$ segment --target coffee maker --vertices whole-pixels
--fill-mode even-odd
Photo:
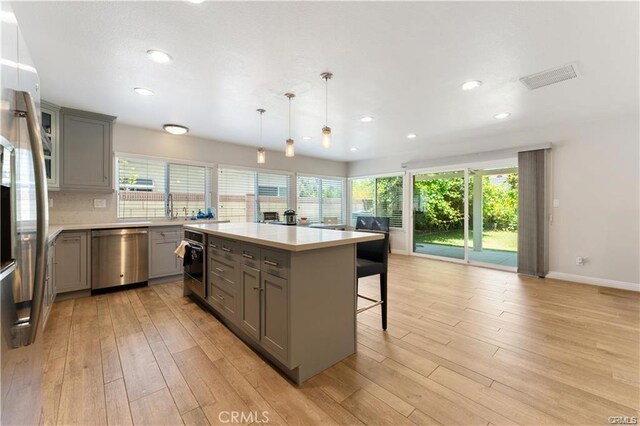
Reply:
[[[289,210],[284,211],[284,223],[287,225],[296,225],[296,212],[293,210],[289,209]]]

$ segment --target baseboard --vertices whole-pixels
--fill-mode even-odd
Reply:
[[[572,274],[565,273],[554,271],[550,271],[546,277],[549,278],[586,284],[632,291],[640,292],[640,284],[636,283],[620,281]]]
[[[408,252],[405,250],[396,249],[392,247],[391,249],[391,253],[393,254],[404,255],[408,255]]]

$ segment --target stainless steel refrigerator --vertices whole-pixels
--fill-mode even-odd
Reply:
[[[41,314],[44,294],[48,221],[47,192],[43,148],[43,141],[40,129],[40,108],[39,79],[9,3],[1,1],[1,65],[0,69],[1,91],[0,116],[1,211],[0,222],[1,260],[0,285],[1,351],[0,424],[5,425],[39,425],[42,417],[44,364],[42,318]]]

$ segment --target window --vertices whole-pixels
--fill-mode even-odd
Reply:
[[[174,214],[184,216],[203,210],[210,206],[205,195],[209,192],[209,167],[172,163],[160,160],[117,157],[117,218],[157,218],[168,217],[168,194],[172,194]]]
[[[318,223],[323,222],[325,217],[337,217],[339,222],[343,220],[343,194],[344,180],[339,178],[328,178],[297,176],[297,213],[298,217],[307,217],[311,223]]]
[[[262,212],[277,212],[282,216],[283,212],[289,208],[289,198],[290,176],[286,174],[268,173],[242,169],[220,168],[218,178],[219,218],[233,222],[257,222],[262,220]]]
[[[393,177],[371,178],[360,178],[351,180],[351,223],[354,227],[358,216],[369,216],[390,217],[390,227],[401,228],[403,225],[403,176],[394,176]]]

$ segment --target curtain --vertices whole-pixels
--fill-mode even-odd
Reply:
[[[547,197],[548,173],[548,149],[518,152],[519,194],[518,209],[518,273],[542,277],[546,276],[548,272],[548,225],[547,220],[549,213]]]

